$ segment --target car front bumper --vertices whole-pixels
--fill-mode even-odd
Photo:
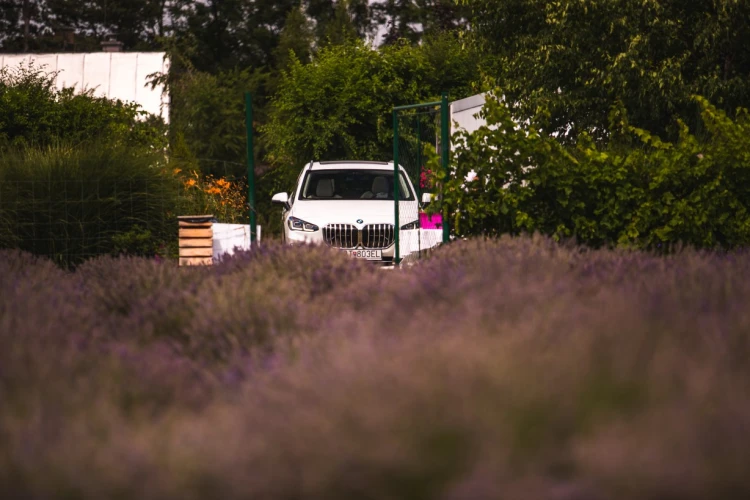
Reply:
[[[327,244],[321,230],[313,232],[293,231],[288,231],[286,235],[287,243],[290,244],[317,244],[327,246],[338,250],[339,248]],[[384,264],[388,265],[393,263],[395,252],[395,244],[392,244],[386,248],[380,249],[383,260],[377,261],[370,261],[372,262]],[[340,248],[343,251],[348,249]]]

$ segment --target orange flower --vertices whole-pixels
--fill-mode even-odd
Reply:
[[[196,185],[197,183],[197,181],[196,180],[191,178],[191,179],[186,180],[185,183],[186,187],[191,187]]]
[[[182,173],[182,169],[178,168],[174,168],[176,169],[173,169],[173,174],[176,175],[180,173],[181,171]]]
[[[209,194],[220,194],[221,192],[220,188],[212,187],[204,191]]]
[[[232,186],[231,185],[229,182],[224,179],[219,179],[216,183],[219,187],[225,189],[227,189]]]

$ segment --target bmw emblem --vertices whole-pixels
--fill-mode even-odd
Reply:
[[[363,224],[365,222],[361,219],[357,219],[359,220],[355,221],[359,224]]]

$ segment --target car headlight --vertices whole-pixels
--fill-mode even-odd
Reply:
[[[408,230],[419,229],[420,225],[419,221],[418,220],[401,226],[401,230]]]
[[[319,230],[318,226],[308,222],[302,220],[295,217],[289,217],[287,223],[290,230],[295,231],[314,232]]]

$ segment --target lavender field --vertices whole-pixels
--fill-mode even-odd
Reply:
[[[36,499],[477,499],[693,499],[750,497],[750,279],[750,253],[712,254],[684,251],[668,257],[561,246],[542,237],[451,244],[417,266],[388,273],[325,249],[267,246],[208,269],[186,269],[164,260],[100,258],[68,272],[23,253],[0,251],[0,497]]]

